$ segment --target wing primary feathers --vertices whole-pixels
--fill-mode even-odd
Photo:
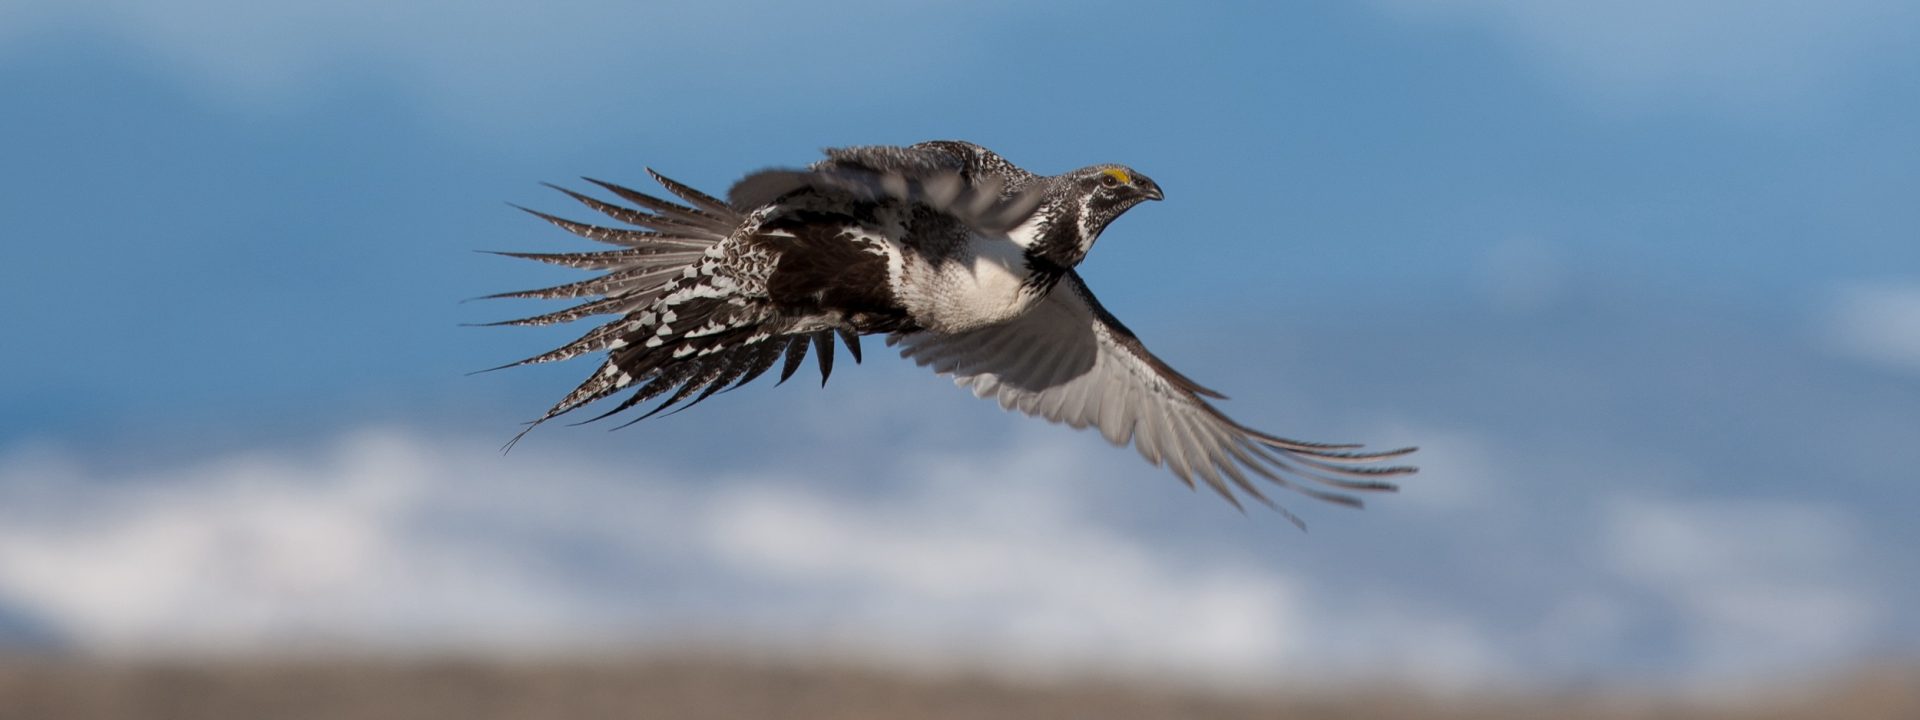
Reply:
[[[1356,462],[1361,463],[1376,462],[1401,457],[1417,451],[1418,447],[1405,447],[1382,451],[1351,452],[1331,451],[1310,451],[1279,445],[1274,445],[1291,451],[1297,454],[1321,459],[1331,462]],[[1353,447],[1363,447],[1357,445]]]
[[[1355,478],[1375,478],[1414,474],[1418,469],[1413,466],[1363,466],[1341,465],[1325,462],[1311,456],[1295,454],[1291,461],[1328,472]],[[1391,483],[1377,480],[1340,480],[1338,484],[1352,489],[1367,490],[1394,490],[1398,488]]]
[[[1232,423],[1238,430],[1260,440],[1267,445],[1288,450],[1310,454],[1325,455],[1330,451],[1354,450],[1365,446],[1354,443],[1322,443],[1299,441],[1280,437],[1252,429],[1237,423]],[[1383,458],[1413,452],[1413,447],[1378,454]],[[1362,453],[1348,456],[1358,458],[1369,454]]]
[[[1166,418],[1169,434],[1168,446],[1180,472],[1192,482],[1191,476],[1196,475],[1217,494],[1227,499],[1235,508],[1244,512],[1244,507],[1218,477],[1208,471],[1212,463],[1205,453],[1194,432],[1188,426],[1187,419],[1184,415],[1175,413]]]
[[[1223,479],[1221,469],[1233,467],[1232,457],[1221,453],[1223,446],[1233,443],[1233,438],[1209,433],[1209,429],[1202,426],[1206,418],[1183,416],[1175,419],[1184,437],[1184,445],[1198,452],[1194,462],[1200,474],[1217,493],[1224,495],[1234,495]]]
[[[1279,508],[1278,504],[1267,496],[1252,483],[1239,468],[1237,464],[1230,459],[1219,464],[1219,470],[1230,478],[1235,486],[1248,495],[1269,508]]]
[[[1296,484],[1295,490],[1316,499],[1335,504],[1356,508],[1364,508],[1364,502],[1360,497],[1333,492]],[[1274,468],[1283,473],[1289,473],[1314,480],[1324,482],[1325,478],[1316,475],[1309,471],[1304,470],[1284,461],[1274,461]]]
[[[1107,440],[1122,445],[1131,443],[1147,462],[1163,467],[1194,490],[1202,483],[1237,508],[1247,496],[1278,511],[1303,530],[1306,523],[1273,500],[1254,477],[1323,502],[1361,507],[1360,498],[1340,492],[1388,492],[1397,488],[1385,478],[1416,472],[1414,467],[1370,464],[1407,454],[1410,448],[1371,452],[1358,445],[1300,442],[1252,430],[1224,415],[1207,399],[1221,396],[1165,365],[1097,304],[1076,273],[1069,272],[1043,304],[1012,322],[959,334],[903,333],[886,338],[905,357],[955,379],[980,397],[996,399],[1002,407],[1076,427],[1096,425]],[[1085,365],[1074,359],[1077,352],[1091,353],[1093,360]]]
[[[1259,459],[1249,456],[1245,449],[1237,444],[1229,444],[1229,452],[1250,469],[1276,485],[1326,502],[1353,507],[1362,507],[1362,502],[1356,497],[1324,491],[1295,482],[1267,467],[1268,462],[1281,471],[1294,471],[1282,461],[1266,456],[1262,453]],[[1256,453],[1261,449],[1256,446],[1246,446]]]
[[[1275,466],[1284,467],[1305,477],[1330,486],[1359,491],[1395,492],[1399,488],[1391,483],[1374,480],[1352,480],[1329,476],[1324,473],[1331,472],[1363,477],[1370,476],[1411,474],[1417,469],[1409,467],[1368,468],[1333,467],[1322,464],[1309,464],[1308,458],[1295,455],[1283,459],[1269,449],[1255,444],[1250,446],[1259,455]]]

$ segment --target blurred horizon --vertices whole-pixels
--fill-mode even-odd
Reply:
[[[1281,6],[850,2],[801,8],[742,0],[687,6],[569,0],[534,9],[475,8],[444,1],[275,8],[245,2],[0,2],[0,118],[12,171],[0,175],[0,300],[11,373],[0,385],[0,655],[188,657],[311,648],[510,657],[713,645],[783,653],[808,649],[1071,674],[1114,672],[1244,686],[1398,678],[1441,691],[1622,687],[1738,690],[1920,658],[1919,573],[1907,510],[1920,504],[1920,113],[1920,8],[1894,0],[1539,3],[1504,0],[1309,2]],[[587,245],[506,205],[587,217],[538,183],[590,176],[643,187],[646,166],[716,195],[747,171],[809,163],[823,146],[974,140],[1039,173],[1120,161],[1155,177],[1168,196],[1117,221],[1080,269],[1102,301],[1174,367],[1233,398],[1221,407],[1239,421],[1292,438],[1422,446],[1404,489],[1354,512],[1276,493],[1312,530],[1255,507],[1243,514],[1096,436],[1005,413],[869,341],[863,366],[841,360],[830,384],[758,382],[681,414],[606,433],[611,424],[541,427],[507,455],[499,446],[591,369],[584,361],[467,376],[550,347],[583,328],[462,328],[539,311],[533,302],[463,300],[577,277],[474,250],[558,251]]]

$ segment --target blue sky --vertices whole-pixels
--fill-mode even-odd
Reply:
[[[1920,650],[1920,625],[1896,611],[1920,601],[1905,510],[1920,500],[1920,161],[1920,10],[1881,0],[1582,4],[1502,0],[1165,6],[1143,3],[852,3],[803,9],[736,1],[673,9],[583,0],[524,10],[435,2],[280,8],[217,0],[170,3],[14,1],[0,6],[0,116],[9,172],[0,173],[0,295],[10,371],[0,393],[0,638],[86,648],[262,647],[287,640],[496,646],[697,639],[1074,666],[1090,663],[1252,680],[1387,670],[1436,682],[1743,681]],[[644,165],[715,192],[751,169],[808,162],[821,146],[970,138],[1042,173],[1120,161],[1156,177],[1169,197],[1118,222],[1083,268],[1102,300],[1177,367],[1232,396],[1229,413],[1284,435],[1422,446],[1423,473],[1361,515],[1294,502],[1315,528],[1303,537],[1275,516],[1236,514],[1094,438],[1007,415],[880,351],[825,389],[756,387],[611,435],[594,428],[544,428],[506,458],[491,450],[590,368],[578,365],[464,376],[568,338],[567,331],[460,328],[530,312],[533,305],[460,300],[565,279],[566,273],[471,252],[579,247],[505,203],[571,210],[537,183],[584,175],[640,183]]]

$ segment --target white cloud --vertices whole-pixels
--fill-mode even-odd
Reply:
[[[465,492],[503,493],[505,474],[480,467],[491,454],[477,443],[436,446],[405,435],[375,430],[350,435],[325,453],[266,451],[212,458],[175,468],[86,474],[74,471],[74,460],[0,463],[0,596],[50,622],[82,646],[105,650],[260,648],[283,642],[445,642],[477,631],[497,641],[561,630],[576,635],[566,590],[549,588],[528,558],[490,556],[491,548],[430,530],[448,503],[457,510]],[[40,473],[59,464],[67,467],[55,486]]]
[[[1870,645],[1878,611],[1870,588],[1860,583],[1857,564],[1864,550],[1855,519],[1835,508],[1760,501],[1659,502],[1646,500],[1621,500],[1609,507],[1603,539],[1604,554],[1612,570],[1672,604],[1677,611],[1691,671],[1699,682],[1749,681],[1755,678],[1833,666]]]
[[[1906,28],[1918,19],[1912,4],[1898,0],[1730,0],[1581,2],[1577,0],[1375,0],[1394,17],[1425,22],[1474,22],[1507,36],[1576,83],[1580,89],[1610,108],[1642,110],[1675,104],[1728,106],[1736,109],[1803,110],[1827,94],[1835,80],[1898,46]]]
[[[1834,294],[1824,318],[1824,336],[1830,347],[1841,354],[1893,368],[1920,371],[1920,283],[1860,283],[1842,288]]]
[[[1059,442],[1061,435],[963,454],[908,452],[876,474],[899,480],[855,494],[828,492],[823,481],[783,467],[690,483],[668,479],[628,459],[583,462],[551,448],[526,448],[502,458],[492,445],[374,427],[317,447],[249,451],[157,468],[103,469],[70,452],[19,450],[0,456],[0,604],[18,608],[84,649],[112,652],[248,652],[327,644],[392,648],[499,647],[543,651],[710,639],[778,650],[829,647],[935,662],[960,662],[1026,673],[1100,669],[1230,684],[1378,675],[1383,669],[1444,685],[1495,681],[1492,644],[1467,617],[1437,616],[1394,601],[1357,609],[1319,598],[1311,581],[1255,559],[1254,548],[1197,548],[1120,530],[1090,514],[1113,466],[1136,460],[1095,443]]]
[[[1237,686],[1405,679],[1432,689],[1462,689],[1614,671],[1660,653],[1630,639],[1675,629],[1684,642],[1673,661],[1686,682],[1793,672],[1858,657],[1885,623],[1856,563],[1869,549],[1840,511],[1763,503],[1598,503],[1596,540],[1555,538],[1590,521],[1574,515],[1539,523],[1541,488],[1512,482],[1499,444],[1460,430],[1419,432],[1436,439],[1432,479],[1379,504],[1394,527],[1367,527],[1372,550],[1351,553],[1337,523],[1303,536],[1274,515],[1240,516],[1209,498],[1133,482],[1158,478],[1128,453],[1044,431],[950,447],[895,433],[861,482],[824,476],[796,456],[771,455],[757,469],[685,479],[636,457],[572,453],[553,440],[498,455],[496,437],[478,441],[390,428],[153,466],[103,463],[95,454],[20,447],[0,454],[0,610],[47,623],[52,634],[87,650],[138,653],[271,651],[312,644],[399,650],[451,648],[562,652],[713,642],[772,652],[859,654],[935,666],[954,664],[1018,673],[1113,671]],[[1112,496],[1135,488],[1155,504],[1155,519],[1142,528]],[[1489,580],[1508,592],[1460,586]],[[1587,484],[1558,477],[1561,492]]]
[[[1078,453],[1036,446],[986,462],[968,456],[928,457],[914,462],[927,486],[902,498],[828,500],[796,489],[791,483],[746,486],[719,496],[707,530],[720,560],[741,573],[769,578],[786,587],[788,598],[828,588],[846,621],[858,621],[879,636],[938,646],[960,655],[991,656],[1038,670],[1089,663],[1128,669],[1242,676],[1293,657],[1306,615],[1295,579],[1232,561],[1187,562],[1136,537],[1115,533],[1077,511],[1058,483],[1038,484],[1034,478],[1091,478],[1077,469]]]

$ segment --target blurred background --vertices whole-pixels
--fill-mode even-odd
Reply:
[[[1433,714],[1493,699],[1632,698],[1796,715],[1791,698],[1855,697],[1859,716],[1914,717],[1920,584],[1920,170],[1920,7],[1898,0],[1615,2],[1456,0],[1236,4],[943,2],[461,3],[8,0],[0,3],[0,338],[0,704],[137,717],[168,697],[199,716],[251,715],[277,701],[321,711],[372,687],[432,705],[525,692],[482,709],[679,698],[682,717],[821,710],[833,718],[881,697],[888,717],[932,717],[1000,697],[981,717],[1219,715],[1404,695],[1453,699],[1374,714]],[[1312,531],[1258,508],[1243,514],[1098,438],[1005,413],[869,343],[866,366],[843,365],[827,388],[759,382],[685,413],[625,428],[544,426],[504,456],[503,442],[593,368],[584,362],[466,376],[570,340],[581,328],[462,328],[546,310],[535,302],[462,300],[577,277],[474,250],[564,251],[589,245],[506,206],[586,214],[536,183],[592,176],[643,187],[647,166],[717,194],[746,171],[811,162],[823,146],[974,140],[1039,173],[1120,161],[1155,177],[1169,196],[1118,221],[1081,269],[1104,302],[1176,368],[1234,397],[1223,408],[1247,424],[1301,439],[1419,445],[1422,472],[1360,513],[1284,497]],[[1594,701],[1591,712],[1632,714],[1652,706]]]

